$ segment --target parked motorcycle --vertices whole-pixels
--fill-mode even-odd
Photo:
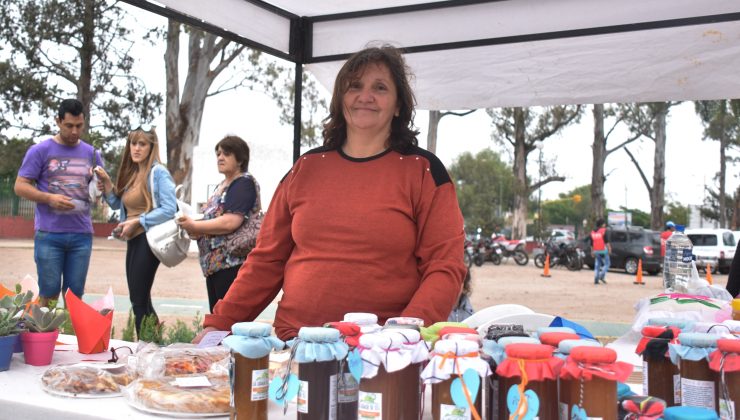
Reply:
[[[465,241],[464,248],[464,262],[469,269],[472,266],[475,253],[475,248],[472,241],[466,239]]]
[[[525,251],[523,250],[523,246],[520,241],[494,241],[492,246],[497,249],[502,258],[513,258],[516,264],[523,266],[527,264],[529,260],[529,258]]]
[[[483,263],[487,261],[491,261],[495,265],[499,265],[501,262],[501,250],[497,247],[492,246],[491,240],[481,240],[478,244],[473,257],[473,261],[475,265],[479,267],[483,265]]]
[[[534,258],[534,262],[537,267],[542,268],[544,267],[547,255],[550,255],[550,267],[561,266],[566,267],[568,270],[573,271],[581,270],[583,265],[583,251],[575,246],[575,243],[556,243],[549,239],[545,244],[545,252],[539,254]]]

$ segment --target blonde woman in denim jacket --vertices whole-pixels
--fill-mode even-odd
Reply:
[[[148,316],[157,316],[152,304],[151,290],[156,272],[160,263],[149,247],[145,233],[151,227],[174,218],[177,208],[174,182],[170,174],[160,161],[157,137],[153,130],[146,131],[140,128],[129,133],[115,187],[107,173],[102,168],[95,168],[107,201],[112,209],[120,209],[121,223],[113,230],[113,237],[127,241],[126,272],[130,299],[135,319],[136,332],[139,336],[142,320]],[[159,206],[153,209],[152,194]],[[153,190],[150,192],[150,178],[153,178]]]

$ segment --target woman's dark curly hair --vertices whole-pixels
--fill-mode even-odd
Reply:
[[[367,66],[371,64],[383,64],[388,68],[396,88],[399,115],[393,118],[391,123],[390,148],[400,152],[404,152],[418,144],[417,137],[419,133],[413,125],[415,98],[410,86],[408,79],[410,72],[400,51],[389,45],[384,45],[379,47],[370,47],[362,50],[352,55],[339,71],[334,86],[330,107],[330,114],[324,121],[323,131],[324,145],[331,148],[339,148],[344,144],[347,134],[347,125],[343,110],[343,97],[352,82],[360,78]]]

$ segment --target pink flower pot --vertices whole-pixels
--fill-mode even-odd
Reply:
[[[25,363],[34,366],[42,366],[49,365],[51,362],[57,338],[59,334],[58,329],[50,332],[23,332],[20,337],[23,344],[23,348],[25,359]]]

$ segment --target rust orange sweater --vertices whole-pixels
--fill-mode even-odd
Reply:
[[[233,323],[252,320],[283,290],[274,323],[277,335],[283,339],[294,337],[301,326],[319,326],[326,322],[341,320],[344,314],[350,312],[369,312],[377,314],[381,322],[392,316],[409,316],[423,318],[426,324],[446,320],[458,297],[466,269],[462,259],[464,235],[462,219],[454,187],[444,167],[435,155],[416,147],[408,155],[390,150],[369,158],[353,159],[336,150],[317,148],[301,157],[279,185],[265,217],[257,243],[225,297],[216,304],[213,315],[206,315],[204,325],[223,330],[229,329]]]

